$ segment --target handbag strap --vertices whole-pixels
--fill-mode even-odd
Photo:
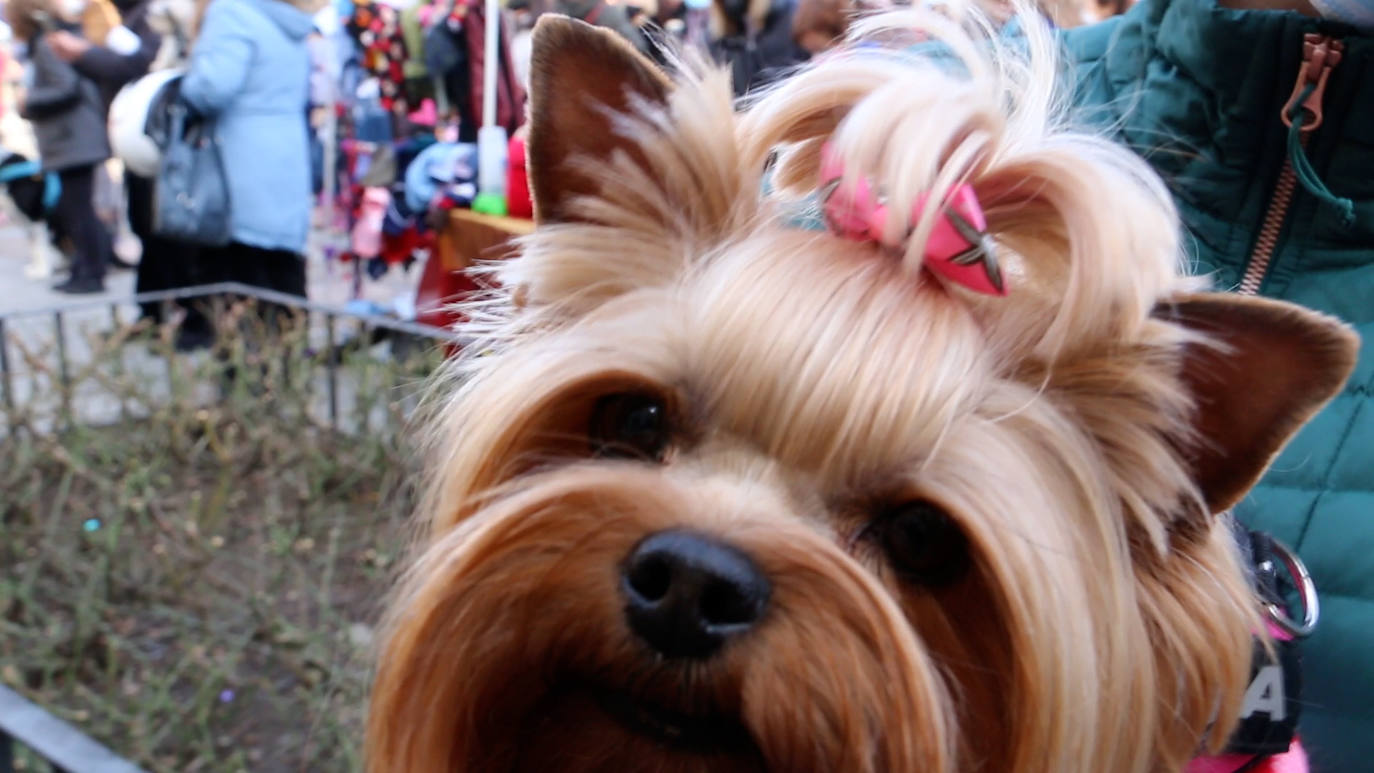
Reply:
[[[167,108],[169,118],[168,129],[168,142],[182,142],[185,137],[185,130],[188,108],[178,100],[173,100]]]

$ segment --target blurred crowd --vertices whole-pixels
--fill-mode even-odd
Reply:
[[[446,56],[431,33],[435,19],[480,19],[477,3],[430,0],[198,0],[7,0],[8,43],[3,62],[6,118],[0,176],[25,219],[43,227],[33,232],[34,274],[43,274],[48,263],[67,266],[67,277],[53,288],[64,293],[100,293],[106,271],[137,265],[140,292],[219,280],[240,281],[298,295],[305,292],[304,256],[311,219],[312,196],[321,193],[321,137],[321,93],[345,91],[342,61],[352,56],[376,77],[385,109],[412,113],[424,98],[405,99],[420,72]],[[891,0],[507,0],[503,4],[511,67],[521,85],[528,74],[529,33],[539,14],[562,13],[615,31],[649,56],[666,63],[666,43],[698,48],[730,68],[741,95],[834,44],[855,11],[878,10]],[[147,74],[172,68],[183,70],[177,101],[195,115],[213,116],[233,211],[230,243],[209,245],[168,238],[158,227],[158,187],[152,170],[121,166],[107,134],[112,103],[119,91]],[[1045,15],[1063,27],[1123,11],[1125,0],[1044,0]],[[461,113],[464,95],[480,91],[475,66],[449,95]],[[524,107],[503,93],[500,103],[514,131]],[[206,337],[193,314],[186,324],[188,345]],[[471,139],[479,116],[465,113],[459,139]],[[352,30],[344,57],[338,52],[340,29]],[[404,73],[390,80],[387,67]],[[985,0],[998,13],[998,0]]]
[[[101,293],[108,269],[136,267],[138,290],[151,291],[218,281],[238,281],[298,295],[305,294],[304,260],[311,206],[307,79],[310,71],[306,42],[316,26],[309,10],[276,0],[219,0],[208,3],[143,0],[9,0],[4,9],[10,31],[8,68],[18,68],[12,107],[27,125],[6,132],[4,162],[18,171],[5,179],[12,211],[43,228],[34,253],[53,255],[68,275],[52,289],[69,294]],[[109,114],[121,90],[153,71],[177,68],[176,103],[195,115],[213,118],[223,178],[234,202],[228,241],[208,246],[191,239],[171,238],[159,226],[159,212],[167,209],[168,190],[159,184],[157,167],[136,169],[114,158]],[[193,309],[185,309],[178,342],[189,349],[208,344],[209,323]],[[151,303],[143,307],[144,316],[161,323],[165,306]],[[133,108],[151,116],[150,104]],[[118,234],[125,249],[115,250]]]

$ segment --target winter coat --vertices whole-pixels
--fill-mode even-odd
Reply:
[[[620,5],[607,3],[603,0],[555,0],[551,10],[556,13],[562,14],[613,30],[643,53],[648,53],[649,49],[648,41],[644,34],[630,19],[624,7]]]
[[[106,131],[105,106],[96,83],[80,75],[72,65],[60,59],[40,35],[28,44],[31,78],[21,116],[31,122],[43,168],[48,171],[58,171],[96,164],[110,158],[110,148]]]
[[[111,38],[102,46],[93,46],[72,63],[79,73],[99,84],[106,109],[123,86],[147,73],[162,44],[162,37],[149,26],[149,12],[151,0],[116,0],[115,4],[121,14],[121,25],[130,31],[137,39],[137,47],[132,47],[128,50],[116,50],[111,47]]]
[[[1374,765],[1374,39],[1350,28],[1290,12],[1242,11],[1219,7],[1215,0],[1143,0],[1125,15],[1099,25],[1069,31],[1064,35],[1074,67],[1082,118],[1117,135],[1151,162],[1173,191],[1185,228],[1185,243],[1200,272],[1211,274],[1218,289],[1237,289],[1257,253],[1263,224],[1279,225],[1266,271],[1251,271],[1259,293],[1330,313],[1354,325],[1363,340],[1358,365],[1347,387],[1283,452],[1262,482],[1235,511],[1246,524],[1269,532],[1296,549],[1313,575],[1321,598],[1321,624],[1303,644],[1303,710],[1299,727],[1317,772],[1371,770]],[[1345,53],[1325,84],[1324,122],[1312,132],[1305,151],[1318,177],[1333,194],[1353,200],[1353,222],[1345,222],[1338,208],[1317,198],[1300,182],[1285,214],[1272,204],[1288,153],[1280,115],[1300,72],[1305,33],[1325,33],[1344,39]],[[1130,217],[1130,212],[1112,212],[1109,192],[1101,200],[1108,216]]]
[[[730,67],[735,94],[739,96],[762,87],[785,75],[789,69],[807,60],[810,54],[792,39],[793,18],[796,8],[793,0],[770,0],[762,24],[762,28],[751,33],[747,31],[744,19],[748,4],[741,2],[718,3],[732,31],[715,38],[710,44],[710,50],[716,61]]]
[[[314,27],[311,16],[280,0],[212,0],[180,88],[181,97],[198,113],[214,117],[230,196],[232,240],[254,247],[303,253],[307,242],[311,203],[311,171],[307,119],[310,66],[305,39]]]

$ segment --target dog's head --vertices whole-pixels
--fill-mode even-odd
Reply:
[[[1041,37],[1030,36],[1031,65],[990,59],[948,18],[907,14],[867,23],[867,32],[925,26],[926,36],[946,39],[939,64],[870,48],[813,65],[737,115],[726,76],[710,70],[673,84],[610,33],[562,18],[542,19],[535,33],[529,158],[540,228],[498,272],[498,296],[473,308],[472,329],[484,334],[440,414],[426,538],[395,600],[372,701],[367,757],[374,771],[498,770],[1141,771],[1170,769],[1228,733],[1246,682],[1258,609],[1222,518],[1296,428],[1339,388],[1354,361],[1353,336],[1332,320],[1273,302],[1193,293],[1178,268],[1177,223],[1158,181],[1125,151],[1050,126]],[[977,192],[1009,293],[993,298],[938,279],[921,264],[937,215],[902,218],[923,195],[938,200],[965,182]],[[884,195],[899,250],[796,226],[805,193],[817,189],[822,143]]]

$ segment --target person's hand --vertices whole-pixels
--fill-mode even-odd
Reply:
[[[56,53],[58,57],[68,62],[72,62],[88,51],[91,47],[90,42],[67,31],[58,31],[49,34],[46,38],[49,47]]]

